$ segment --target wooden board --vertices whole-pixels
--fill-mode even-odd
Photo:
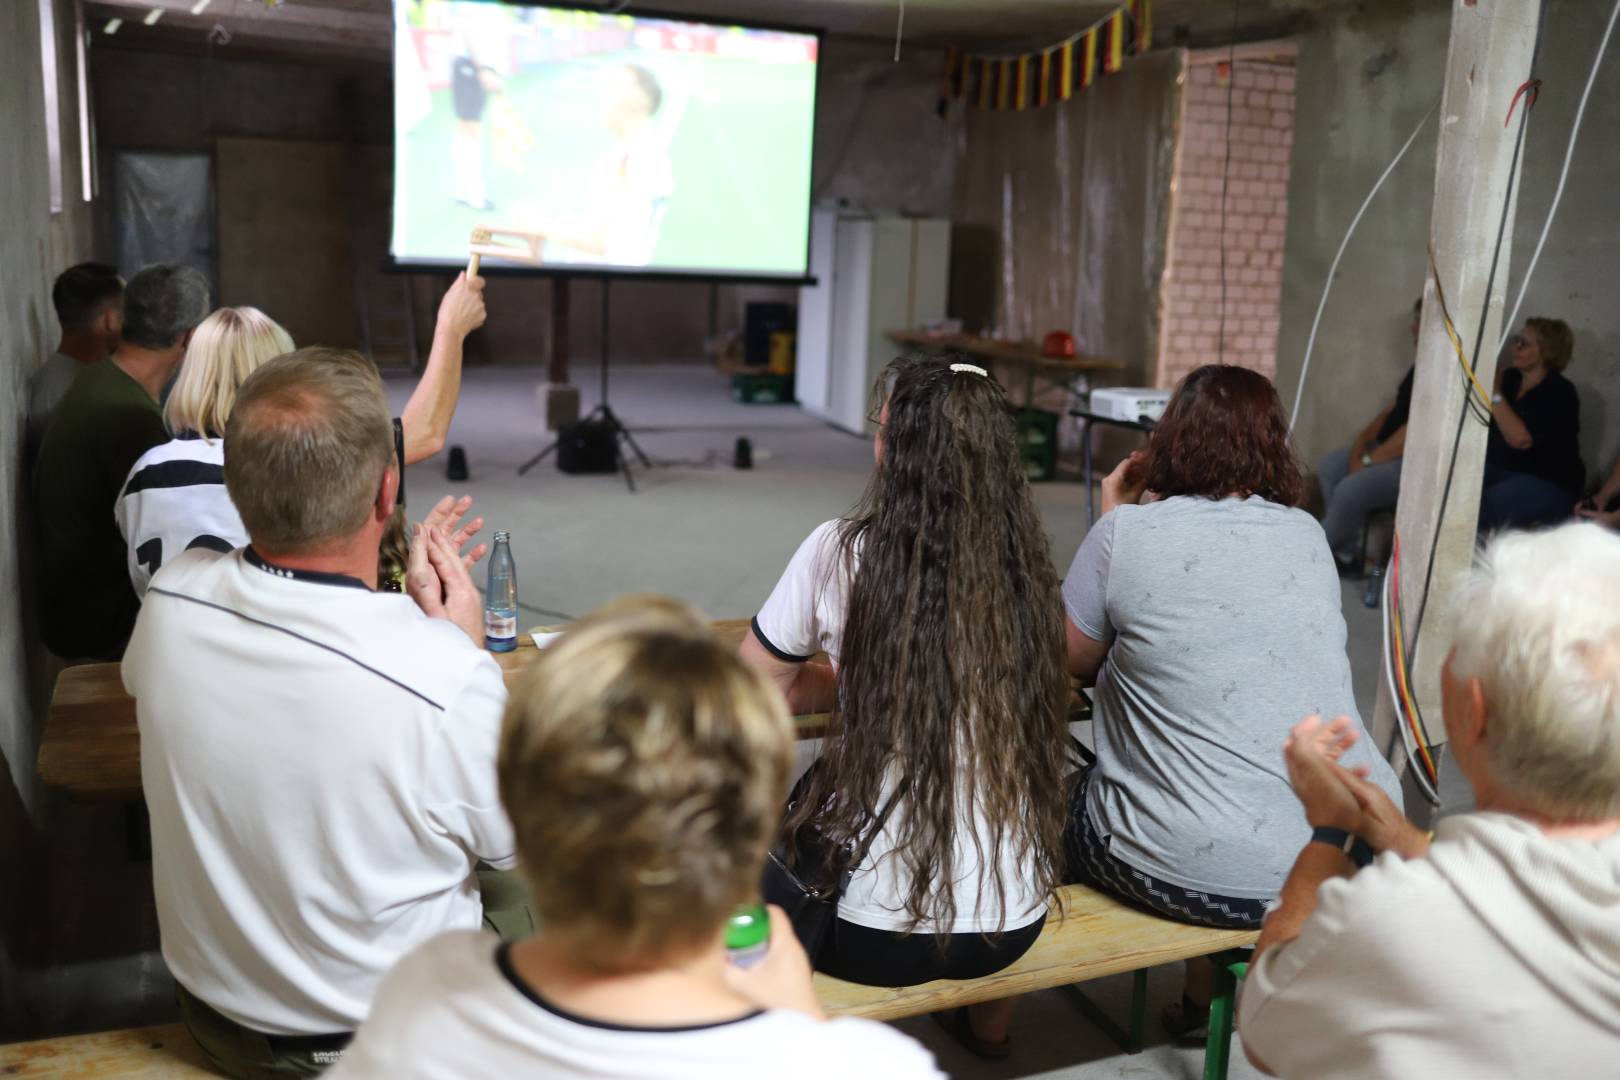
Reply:
[[[66,667],[58,677],[37,759],[38,774],[43,782],[85,799],[135,800],[141,797],[139,742],[134,699],[124,691],[119,663],[105,663]],[[526,632],[521,645],[510,653],[492,654],[501,667],[509,687],[538,658],[539,652]],[[713,625],[717,637],[728,648],[737,648],[750,626],[749,620],[717,620]],[[819,738],[825,731],[825,715],[795,718],[799,739]]]
[[[955,351],[990,360],[1033,366],[1050,371],[1080,373],[1103,370],[1123,370],[1126,365],[1120,360],[1095,356],[1047,357],[1036,344],[1018,342],[1009,342],[966,335],[932,335],[920,331],[894,330],[886,334],[895,343],[936,351]]]
[[[93,1080],[100,1078],[168,1078],[213,1077],[220,1075],[208,1067],[204,1054],[181,1023],[164,1026],[128,1029],[0,1046],[0,1075],[8,1077],[72,1077]]]
[[[1253,945],[1259,932],[1223,930],[1177,923],[1137,909],[1087,887],[1075,885],[1058,890],[1065,912],[1061,920],[1055,906],[1037,943],[1013,965],[984,979],[964,981],[941,980],[904,988],[869,987],[816,974],[816,993],[829,1013],[889,1020],[1031,992]]]

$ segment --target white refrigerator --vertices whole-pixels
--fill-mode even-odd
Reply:
[[[882,369],[903,350],[887,337],[887,331],[916,328],[945,317],[949,282],[950,225],[947,220],[874,215],[835,210],[815,210],[811,221],[811,273],[818,283],[800,290],[795,397],[805,411],[851,433],[868,434],[873,385]]]

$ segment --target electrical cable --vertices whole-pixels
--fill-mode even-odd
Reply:
[[[1341,259],[1364,214],[1380,189],[1407,152],[1440,103],[1438,98],[1424,115],[1369,191],[1351,222],[1331,263],[1309,334],[1289,423],[1289,431],[1293,430],[1298,416],[1315,341],[1328,296]]]
[[[1513,307],[1503,322],[1503,335],[1497,346],[1498,354],[1513,334],[1518,313],[1521,308],[1529,285],[1563,195],[1575,147],[1588,101],[1599,69],[1620,12],[1620,0],[1616,0],[1600,42],[1573,120],[1572,126],[1555,192],[1530,262],[1527,266]],[[1540,31],[1539,26],[1537,43],[1539,48]],[[1535,72],[1532,63],[1532,79]]]
[[[1226,258],[1228,182],[1231,157],[1231,130],[1233,111],[1233,96],[1236,80],[1235,50],[1239,24],[1239,0],[1233,0],[1231,32],[1229,42],[1228,79],[1226,107],[1224,158],[1221,179],[1220,228],[1219,248],[1220,268],[1220,309],[1217,345],[1218,360],[1224,364],[1225,335],[1227,302],[1227,262]]]
[[[1396,669],[1399,662],[1398,654],[1391,651],[1391,615],[1398,601],[1398,593],[1395,588],[1396,561],[1393,552],[1386,569],[1383,591],[1383,612],[1380,620],[1383,640],[1381,657],[1383,670],[1392,701],[1399,713],[1403,698],[1397,686]],[[1414,734],[1409,727],[1409,716],[1397,716],[1396,726],[1409,761],[1417,764],[1417,749],[1414,743]],[[1439,798],[1424,769],[1418,767],[1412,771],[1421,792],[1432,805],[1439,806]]]

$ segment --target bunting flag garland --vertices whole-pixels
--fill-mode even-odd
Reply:
[[[1106,24],[1106,48],[1104,56],[1104,71],[1111,74],[1119,71],[1123,64],[1125,41],[1125,9],[1121,8],[1111,15]]]
[[[957,49],[947,49],[945,70],[941,85],[940,111],[943,116],[951,100],[961,100],[978,109],[1015,110],[1045,107],[1055,100],[1069,102],[1076,90],[1092,86],[1100,64],[1102,72],[1112,74],[1122,70],[1125,57],[1146,52],[1150,48],[1152,31],[1151,0],[1126,0],[1101,20],[1055,45],[1017,56],[974,56]]]

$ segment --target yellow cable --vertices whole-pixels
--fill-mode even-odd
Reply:
[[[1438,269],[1431,238],[1428,250],[1430,270],[1436,286],[1436,291],[1446,332],[1453,346],[1459,362],[1477,394],[1484,410],[1489,414],[1492,408],[1492,396],[1486,392],[1476,376],[1474,368],[1467,358],[1466,353],[1449,312]]]

